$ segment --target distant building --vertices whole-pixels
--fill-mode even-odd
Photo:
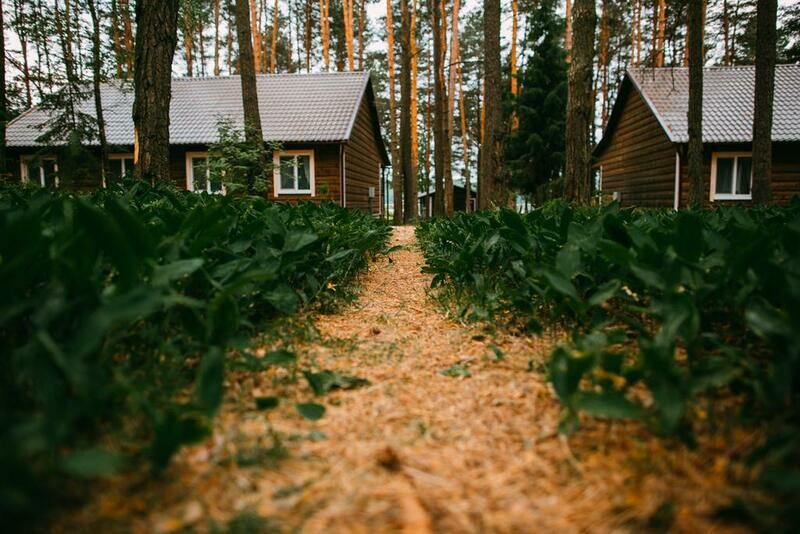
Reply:
[[[432,189],[428,192],[422,192],[418,193],[418,211],[420,219],[430,217],[433,212],[433,207],[435,203],[435,198],[437,193],[435,189]],[[466,189],[463,183],[459,184],[454,182],[453,186],[454,206],[454,211],[466,211]],[[470,199],[471,211],[476,211],[477,207],[477,193],[473,185]]]
[[[618,199],[623,206],[670,206],[676,209],[687,206],[689,190],[687,157],[689,72],[687,68],[628,68],[602,138],[594,150],[602,194]],[[751,201],[752,177],[752,133],[755,66],[733,66],[704,68],[703,111],[704,175],[707,203],[746,205]],[[800,192],[800,65],[778,65],[776,70],[773,129],[773,163],[772,178],[773,200],[783,205]]]

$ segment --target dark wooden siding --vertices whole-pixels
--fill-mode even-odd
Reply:
[[[345,169],[345,179],[346,207],[368,210],[374,213],[380,213],[382,204],[380,187],[381,159],[375,132],[378,125],[374,125],[367,98],[361,102],[349,143],[345,147],[346,158]],[[369,198],[369,187],[375,187],[375,198]]]
[[[794,196],[800,195],[800,143],[773,143],[773,161],[772,176],[773,198],[774,203],[782,205],[788,204]],[[704,204],[707,206],[711,205],[710,198],[711,170],[712,154],[716,152],[751,152],[752,148],[750,144],[733,144],[731,145],[708,145],[704,146],[703,172],[705,189]],[[689,185],[688,178],[688,167],[685,147],[682,147],[681,168],[681,207],[688,206]],[[753,202],[744,200],[713,201],[713,206],[749,206]]]
[[[602,189],[604,194],[608,196],[615,192],[619,193],[622,206],[674,206],[675,149],[648,106],[637,90],[631,89],[624,98],[618,122],[611,133],[610,141],[598,158],[598,163],[602,169]]]

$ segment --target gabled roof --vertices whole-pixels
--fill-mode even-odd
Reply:
[[[306,74],[265,74],[257,76],[259,105],[265,142],[346,142],[349,138],[362,100],[366,95],[373,110],[373,118],[377,119],[369,72],[338,72]],[[221,119],[229,119],[235,127],[243,128],[243,113],[240,76],[177,78],[172,80],[172,95],[170,107],[170,144],[211,144],[218,140],[218,125]],[[102,84],[101,92],[108,142],[112,145],[133,145],[133,129],[132,110],[134,97],[132,85],[115,81]],[[7,135],[8,146],[24,147],[39,146],[36,140],[43,132],[39,127],[48,120],[49,112],[34,107],[8,124]],[[90,98],[81,103],[81,111],[94,117],[94,100]],[[379,125],[376,121],[376,137],[383,153],[385,153]]]
[[[703,78],[703,142],[708,143],[749,143],[752,139],[755,67],[751,66],[704,67]],[[603,137],[595,152],[600,150],[608,141],[619,118],[623,101],[629,91],[635,89],[640,93],[671,141],[675,143],[688,143],[688,117],[689,71],[684,67],[670,68],[638,68],[628,69]],[[800,141],[800,65],[777,65],[775,72],[775,85],[772,138],[775,142]]]

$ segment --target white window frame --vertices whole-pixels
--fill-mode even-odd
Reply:
[[[315,161],[314,149],[309,150],[291,150],[275,151],[273,155],[273,186],[275,196],[286,195],[308,195],[315,198]],[[291,156],[309,156],[309,181],[310,189],[306,190],[296,189],[286,189],[281,186],[280,173],[280,158]],[[297,167],[295,164],[295,184],[297,184]]]
[[[54,161],[55,183],[55,187],[59,189],[60,185],[58,162],[57,156],[51,155],[44,155],[40,156],[34,155],[22,155],[20,158],[20,173],[22,183],[27,183],[31,180],[28,174],[28,163],[35,160],[46,161]],[[45,188],[44,170],[41,166],[39,169],[39,185]]]
[[[227,192],[224,182],[222,185],[222,189],[219,191],[211,191],[210,170],[208,166],[208,161],[210,158],[208,151],[194,151],[185,153],[186,177],[186,187],[188,191],[197,192],[202,192],[204,191],[209,194],[218,194],[225,195]],[[196,159],[207,159],[206,174],[206,186],[204,190],[196,190],[194,184],[194,171],[193,160]]]
[[[752,152],[712,152],[710,186],[710,201],[739,200],[752,200],[753,175],[752,170],[752,162],[751,165],[750,188],[750,193],[745,195],[732,193],[724,193],[720,194],[716,193],[717,171],[717,162],[718,158],[734,158],[734,164],[732,172],[732,181],[734,188],[737,175],[739,158],[744,157],[752,158]]]
[[[116,161],[120,167],[120,176],[124,176],[126,174],[125,161],[126,159],[134,160],[134,153],[113,153],[108,156],[109,163],[113,165]],[[108,184],[104,178],[103,183],[103,187],[106,188]],[[130,171],[133,172],[133,167]]]

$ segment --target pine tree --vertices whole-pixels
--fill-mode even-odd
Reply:
[[[506,157],[510,170],[512,186],[525,194],[536,194],[544,186],[561,177],[564,164],[564,144],[565,140],[567,65],[562,41],[564,24],[556,13],[556,0],[540,0],[536,8],[529,16],[529,26],[526,42],[534,44],[529,58],[521,73],[522,89],[513,106],[519,121],[518,129],[510,135],[506,149]]]
[[[136,5],[136,27],[134,84],[135,94],[133,112],[135,147],[135,175],[139,178],[152,182],[169,179],[169,113],[171,94],[171,68],[177,42],[177,30],[179,6],[178,0],[137,0]]]
[[[771,175],[772,165],[772,139],[773,105],[775,82],[777,0],[758,0],[757,37],[753,134],[753,186],[752,197],[755,204],[762,205],[769,203],[772,197]]]
[[[703,46],[696,45],[703,42],[704,29],[702,24],[703,16],[703,0],[689,0],[688,20],[689,40],[689,102],[687,118],[689,139],[688,146],[688,176],[690,188],[689,193],[689,202],[691,206],[702,206],[705,192],[703,173],[702,109],[703,93],[703,67],[704,53]]]

